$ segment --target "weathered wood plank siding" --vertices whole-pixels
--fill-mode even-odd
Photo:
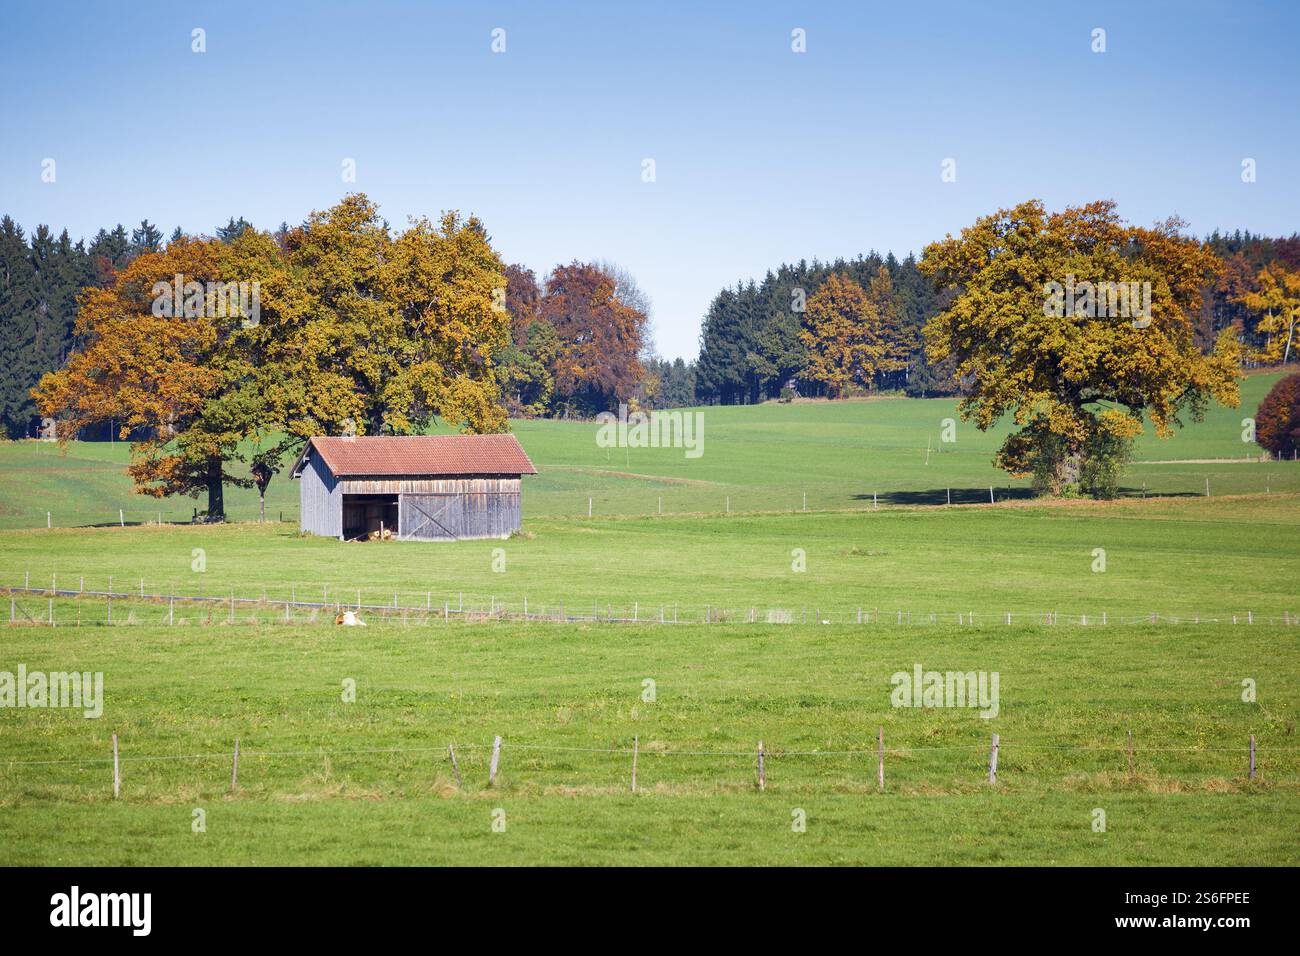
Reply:
[[[457,540],[507,537],[521,527],[520,480],[516,478],[477,479],[402,482],[403,490],[399,493],[401,538],[417,540]],[[441,486],[437,491],[429,491],[422,486],[430,484]]]
[[[324,464],[313,449],[309,454],[301,473],[300,482],[300,530],[318,535],[338,537],[342,536],[342,492],[340,483]]]

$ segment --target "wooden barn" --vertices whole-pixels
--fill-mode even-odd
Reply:
[[[521,475],[538,473],[513,434],[435,436],[311,437],[294,466],[291,477],[300,481],[300,528],[304,532],[350,540],[390,537],[405,540],[457,540],[507,537],[521,527]]]

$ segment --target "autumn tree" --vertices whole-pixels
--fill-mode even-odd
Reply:
[[[532,323],[538,319],[540,310],[541,290],[534,271],[523,266],[511,263],[505,267],[505,305],[511,319],[512,339],[515,345],[523,345],[528,337],[528,330]]]
[[[508,342],[509,319],[493,293],[504,282],[499,261],[479,221],[446,214],[437,226],[421,218],[394,239],[368,199],[358,194],[311,218],[303,227],[275,236],[241,225],[218,240],[176,238],[160,251],[138,255],[119,270],[108,287],[87,289],[82,295],[76,333],[85,343],[64,368],[43,378],[35,394],[41,412],[59,418],[63,440],[91,423],[114,421],[122,438],[135,437],[129,470],[139,491],[157,496],[208,492],[207,519],[224,519],[224,486],[256,487],[262,497],[271,478],[309,435],[403,433],[420,432],[436,414],[473,432],[498,430],[506,424],[495,374],[497,356]]]
[[[273,398],[283,417],[305,433],[336,433],[330,422],[349,421],[356,434],[408,434],[422,431],[435,416],[477,432],[502,430],[506,424],[495,373],[499,356],[509,342],[509,316],[494,291],[505,286],[502,265],[479,220],[447,212],[437,224],[419,218],[394,239],[371,201],[356,193],[325,212],[313,213],[305,225],[286,234],[289,269],[301,281],[301,306],[288,313],[269,346],[281,379]]]
[[[924,331],[931,361],[956,360],[956,373],[971,384],[959,408],[984,431],[1010,413],[1017,427],[1000,448],[995,463],[1015,475],[1034,474],[1039,489],[1058,495],[1076,488],[1101,497],[1116,493],[1118,472],[1146,417],[1161,437],[1168,437],[1186,414],[1199,421],[1211,398],[1234,407],[1238,402],[1239,348],[1230,328],[1220,334],[1210,355],[1202,354],[1193,338],[1193,319],[1200,305],[1201,289],[1215,278],[1219,261],[1197,241],[1183,236],[1176,219],[1148,229],[1121,222],[1111,201],[1101,201],[1051,214],[1035,199],[981,218],[973,225],[926,248],[920,267],[941,286],[954,290],[953,303],[927,323]],[[1118,308],[1118,282],[1140,291],[1137,310]],[[1082,292],[1077,300],[1061,295],[1066,287]]]
[[[554,328],[559,340],[555,364],[555,387],[558,398],[581,413],[591,414],[610,409],[633,394],[643,372],[640,357],[648,339],[648,316],[619,298],[617,278],[594,264],[575,263],[557,266],[547,278],[540,316]]]
[[[1272,362],[1280,361],[1284,364],[1289,361],[1297,322],[1300,318],[1300,270],[1291,270],[1279,262],[1274,262],[1262,269],[1256,276],[1256,288],[1240,295],[1239,301],[1253,312],[1263,314],[1256,324],[1256,333],[1264,339],[1264,345],[1257,355],[1261,361]]]
[[[835,274],[828,278],[808,301],[801,337],[808,353],[808,364],[804,372],[805,377],[824,385],[832,398],[840,398],[851,385],[870,388],[877,376],[903,367],[906,354],[899,339],[897,315],[892,302],[892,287],[887,270],[882,265],[867,291],[844,274]]]
[[[1283,377],[1272,387],[1259,406],[1255,418],[1255,436],[1258,444],[1280,458],[1295,457],[1300,446],[1300,373]]]
[[[208,492],[207,518],[224,519],[224,483],[247,483],[247,477],[230,472],[227,464],[240,458],[239,444],[251,434],[250,421],[258,416],[260,401],[242,388],[249,369],[240,328],[253,318],[220,294],[230,274],[219,242],[183,239],[169,244],[165,251],[139,254],[117,274],[109,287],[84,290],[77,319],[77,335],[87,343],[59,371],[46,374],[33,394],[42,413],[60,421],[58,436],[65,442],[86,425],[114,420],[123,439],[139,429],[146,436],[133,443],[129,472],[140,492],[156,496]]]

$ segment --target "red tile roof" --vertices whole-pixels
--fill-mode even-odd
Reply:
[[[309,450],[314,446],[334,476],[436,476],[470,474],[487,475],[537,474],[536,469],[514,436],[510,434],[481,435],[324,437],[312,437],[292,471],[294,476],[298,475]]]

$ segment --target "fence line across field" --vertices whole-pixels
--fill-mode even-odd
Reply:
[[[491,750],[487,787],[495,787],[504,750],[586,753],[630,757],[632,791],[637,792],[637,768],[640,755],[639,737],[634,737],[630,747],[585,747],[507,742],[500,734],[494,737],[492,744],[455,744],[415,747],[358,748],[295,750],[241,750],[239,737],[235,738],[232,752],[132,756],[124,752],[117,733],[111,735],[112,756],[39,760],[8,759],[3,764],[9,767],[52,765],[86,766],[111,763],[114,800],[120,797],[123,764],[195,760],[231,760],[231,792],[238,788],[239,758],[307,757],[446,752],[459,790],[463,784],[455,750],[458,745],[462,752]],[[919,753],[960,751],[976,753],[988,750],[987,783],[997,785],[999,756],[1007,744],[997,732],[991,735],[991,744],[885,747],[882,725],[876,746],[833,750],[773,750],[760,740],[755,751],[729,750],[646,750],[648,757],[704,757],[720,759],[755,758],[757,789],[766,791],[768,762],[815,757],[876,757],[877,790],[885,790],[885,757],[911,756]],[[1247,758],[1246,779],[1257,779],[1257,741],[1253,733],[1238,747],[1141,747],[1137,753],[1235,753]],[[1133,736],[1130,730],[1126,739],[1111,746],[1059,744],[1010,743],[1011,751],[1030,750],[1111,752],[1122,757],[1127,751],[1129,780],[1134,776]],[[1300,747],[1274,747],[1269,752],[1300,753]]]
[[[549,602],[530,612],[527,595],[512,603],[491,596],[487,605],[465,605],[463,592],[436,605],[429,589],[424,603],[401,604],[399,592],[394,592],[392,603],[366,603],[359,588],[341,589],[347,599],[322,587],[322,601],[298,600],[295,592],[289,599],[238,596],[234,591],[219,596],[148,591],[142,578],[137,588],[129,591],[110,589],[99,590],[85,588],[83,575],[77,589],[59,588],[55,574],[49,587],[32,587],[27,573],[22,586],[8,585],[1,589],[10,595],[9,624],[60,626],[55,613],[54,599],[81,601],[100,598],[106,601],[105,623],[111,624],[113,601],[167,607],[167,624],[174,624],[176,604],[208,607],[210,624],[214,621],[213,610],[226,607],[226,623],[237,623],[237,609],[283,608],[283,618],[272,615],[266,623],[303,623],[292,617],[293,610],[380,613],[385,619],[400,614],[404,622],[413,616],[427,623],[435,619],[468,621],[509,620],[533,622],[689,625],[729,623],[898,625],[955,623],[961,626],[1031,624],[1123,625],[1228,623],[1300,625],[1300,614],[1284,610],[1280,616],[1256,614],[1253,610],[1214,613],[1112,615],[1108,612],[1063,614],[1057,611],[945,611],[884,610],[863,605],[844,610],[819,607],[802,608],[749,606],[738,609],[711,604],[689,608],[683,618],[681,604],[640,605],[593,601]],[[17,601],[18,595],[47,597],[45,612],[33,616]],[[76,621],[73,626],[81,626],[79,607]]]
[[[865,502],[861,507],[846,506],[841,495],[837,493],[810,508],[807,490],[800,490],[798,498],[770,495],[748,510],[733,507],[733,495],[721,494],[711,507],[700,508],[703,500],[693,500],[682,509],[665,512],[663,494],[628,511],[632,499],[624,495],[584,494],[572,508],[537,514],[543,518],[610,517],[680,517],[694,515],[773,514],[880,510],[880,497],[885,498],[886,506],[902,507],[982,505],[1023,501],[1032,496],[1028,485],[990,485],[935,488],[931,483],[921,483],[924,487],[911,488],[875,489],[870,492],[870,505],[865,504],[866,491],[858,495]],[[53,508],[45,512],[45,529],[114,525],[125,527],[129,516],[135,526],[186,526],[204,523],[195,508],[189,517],[159,510],[135,510],[117,509],[116,513],[75,510],[62,514],[91,519],[91,524],[60,524]],[[1121,499],[1173,497],[1184,497],[1190,493],[1208,497],[1213,493],[1209,477],[1183,490],[1151,491],[1143,481],[1141,489],[1130,489]],[[247,523],[298,523],[299,517],[291,508],[288,513],[281,507],[274,517],[268,514],[264,522],[252,517]],[[1216,459],[1205,464],[1281,461],[1286,460],[1251,457]],[[1230,495],[1271,494],[1271,484],[1266,483],[1262,492],[1230,492]],[[896,505],[891,501],[896,496],[906,496],[906,502]],[[917,497],[925,493],[934,495],[933,502]],[[953,492],[957,492],[963,497],[954,504]],[[603,511],[598,505],[611,505],[612,510]],[[1162,464],[1158,462],[1134,462],[1138,464]]]

